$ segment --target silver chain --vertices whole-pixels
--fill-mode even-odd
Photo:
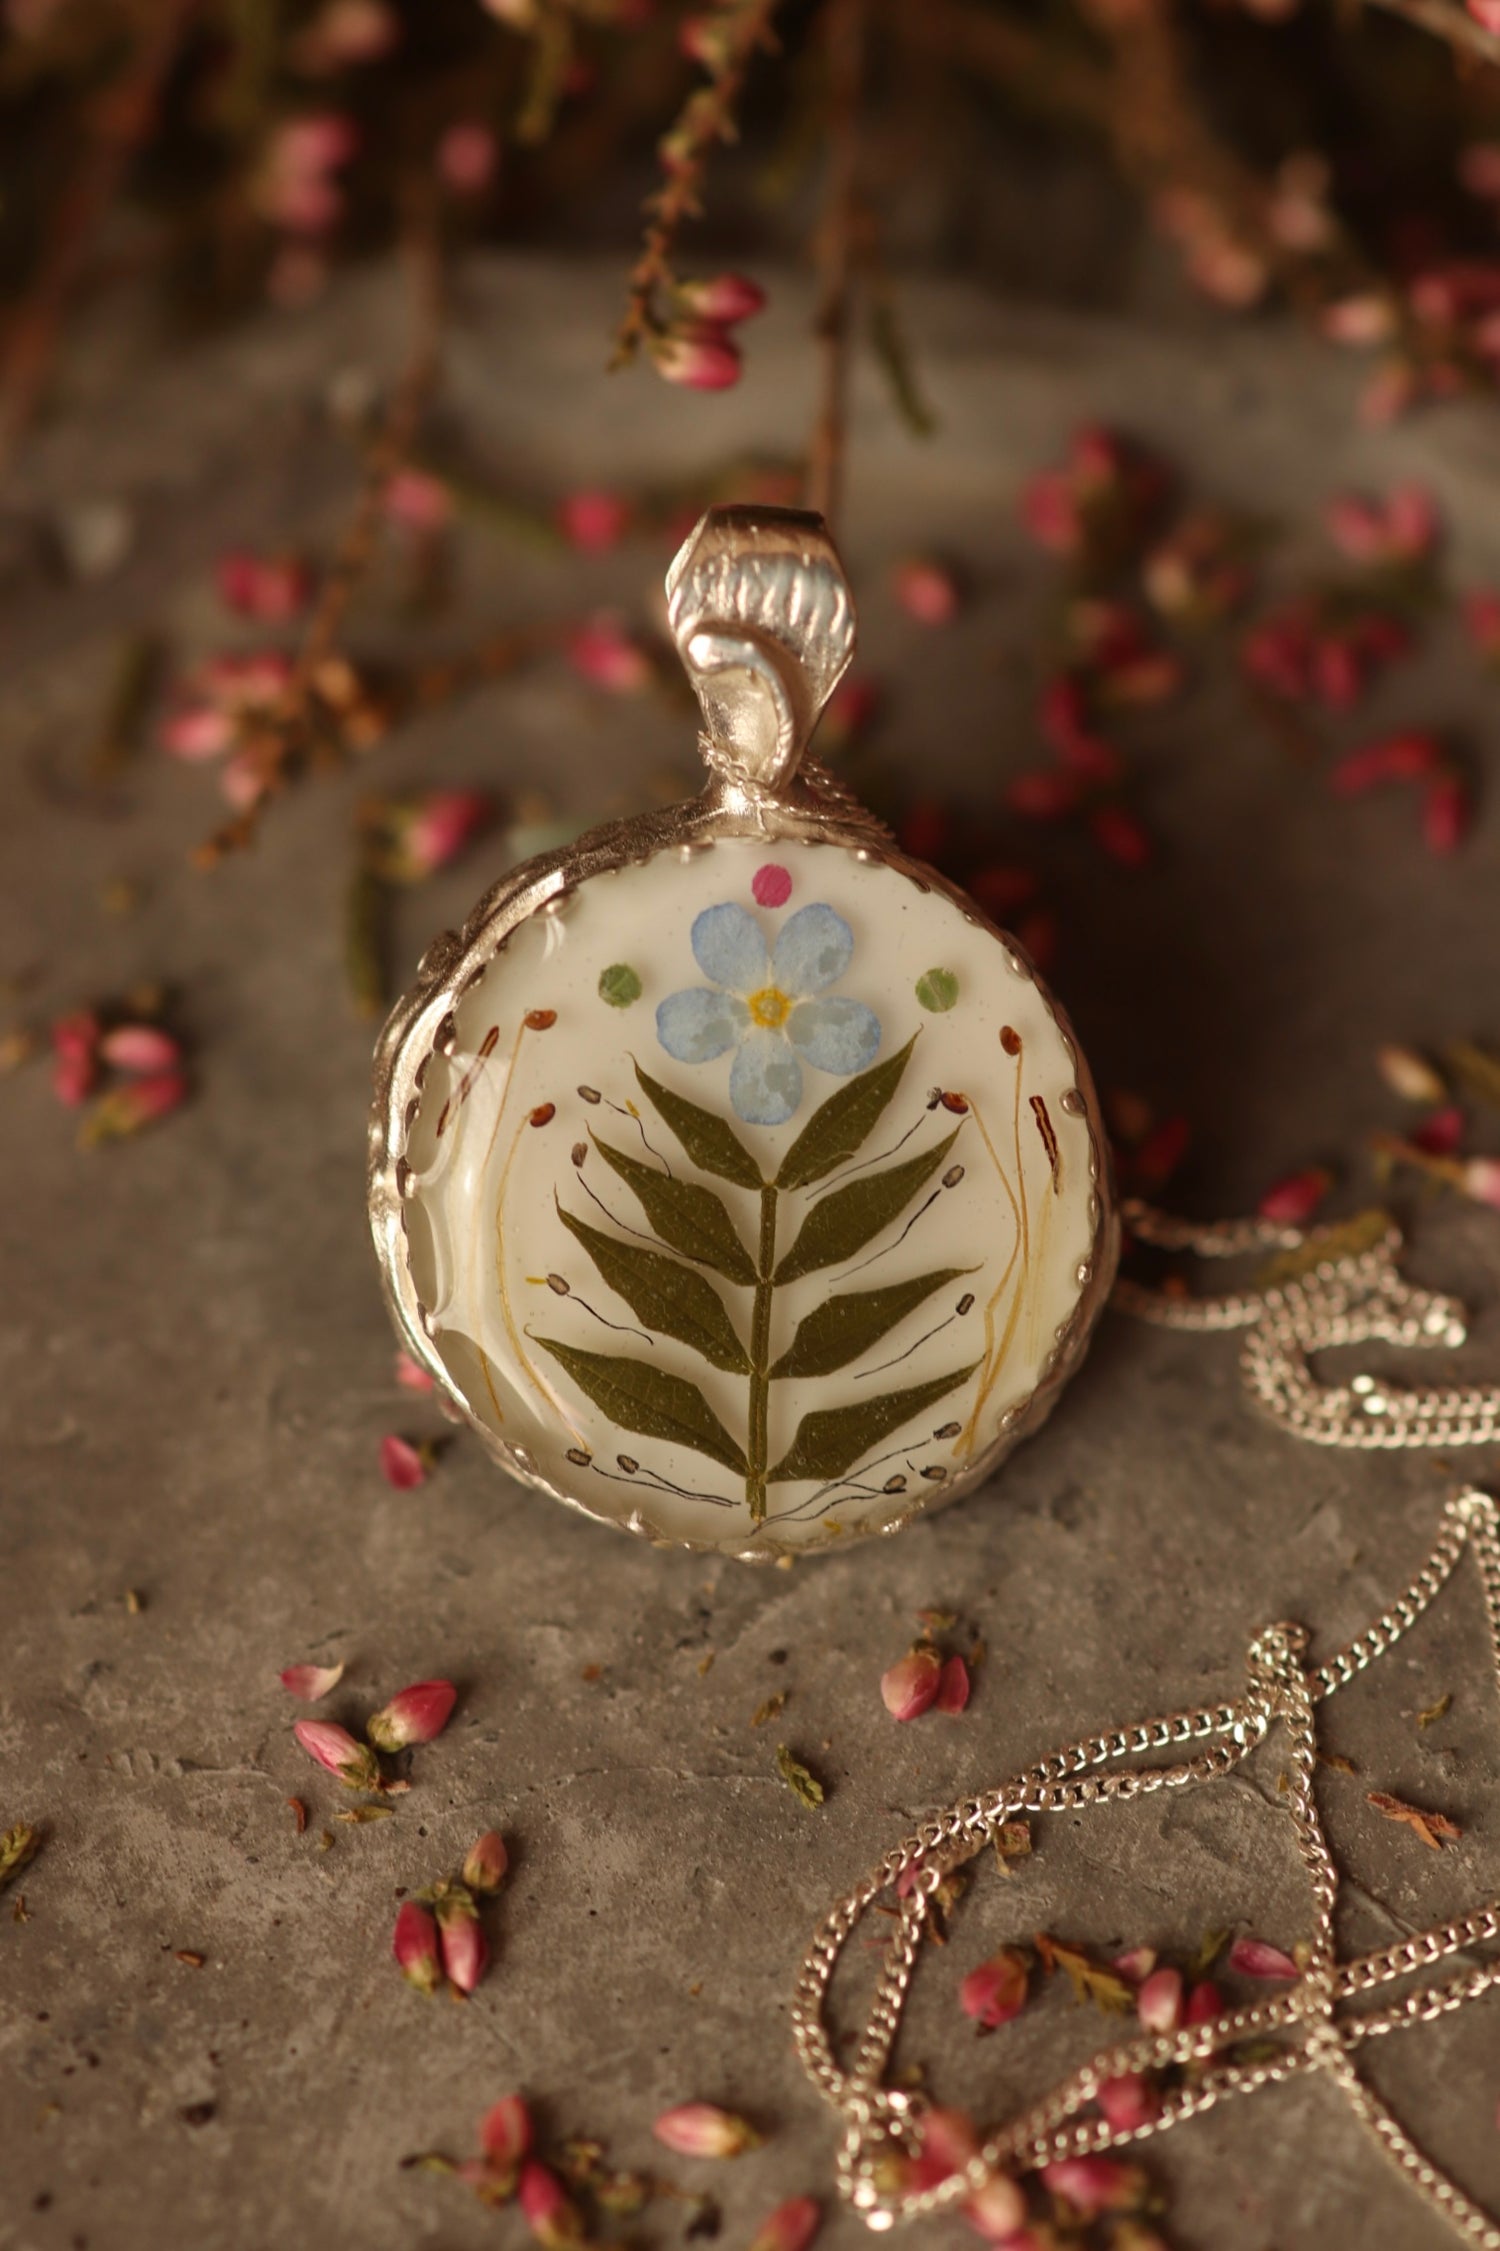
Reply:
[[[1103,2152],[1145,2139],[1228,2098],[1321,2069],[1414,2189],[1470,2244],[1500,2251],[1500,2227],[1427,2159],[1356,2069],[1363,2042],[1460,2008],[1500,1981],[1500,1954],[1365,2014],[1335,2014],[1338,2005],[1500,1937],[1500,1901],[1342,1965],[1334,1954],[1338,1876],[1314,1802],[1315,1706],[1380,1658],[1430,1606],[1469,1547],[1482,1579],[1493,1665],[1500,1684],[1500,1512],[1489,1495],[1470,1488],[1449,1502],[1435,1547],[1411,1584],[1359,1637],[1315,1670],[1304,1665],[1306,1634],[1294,1624],[1268,1626],[1249,1646],[1245,1692],[1233,1702],[1170,1713],[1062,1747],[987,1795],[970,1797],[927,1819],[826,1915],[803,1960],[792,2004],[793,2037],[803,2066],[846,2128],[836,2164],[840,2193],[873,2230],[952,2207],[974,2195],[993,2174],[1031,2171],[1062,2158]],[[1291,1761],[1284,1803],[1311,1895],[1312,1915],[1303,1974],[1279,1994],[1170,2033],[1145,2034],[1108,2048],[990,2136],[972,2162],[925,2189],[903,2187],[904,2163],[918,2152],[925,2098],[882,2084],[935,1894],[945,1879],[995,1841],[1004,1824],[1022,1814],[1065,1811],[1208,1782],[1237,1768],[1277,1725],[1283,1730]],[[876,1993],[851,2067],[839,2067],[826,2021],[827,1994],[841,1953],[865,1912],[890,1888],[898,1902]],[[1152,2120],[1127,2130],[1085,2111],[1103,2084],[1121,2074],[1196,2064],[1193,2077],[1166,2091]],[[1250,2036],[1274,2044],[1277,2052],[1238,2063],[1222,2051]],[[1186,1745],[1203,1745],[1173,1764],[1115,1764]]]
[[[1374,1340],[1412,1348],[1455,1347],[1466,1341],[1464,1309],[1455,1299],[1408,1284],[1396,1266],[1404,1238],[1393,1221],[1371,1245],[1351,1252],[1339,1229],[1302,1230],[1254,1220],[1194,1226],[1129,1200],[1121,1209],[1126,1227],[1143,1243],[1208,1259],[1276,1251],[1298,1253],[1299,1272],[1272,1286],[1209,1297],[1178,1295],[1125,1280],[1116,1284],[1112,1303],[1154,1324],[1187,1331],[1245,1331],[1240,1364],[1246,1388],[1266,1413],[1293,1435],[1316,1445],[1366,1450],[1469,1446],[1500,1443],[1500,1385],[1411,1389],[1359,1373],[1344,1384],[1324,1386],[1313,1377],[1310,1354]]]

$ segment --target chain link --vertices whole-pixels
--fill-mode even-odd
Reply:
[[[1157,1325],[1192,1332],[1245,1331],[1240,1362],[1244,1384],[1263,1411],[1293,1435],[1313,1444],[1349,1449],[1378,1450],[1482,1445],[1500,1442],[1500,1385],[1410,1389],[1360,1373],[1342,1385],[1319,1385],[1308,1363],[1313,1353],[1374,1341],[1410,1348],[1457,1348],[1466,1338],[1464,1308],[1453,1298],[1408,1284],[1397,1268],[1403,1237],[1393,1221],[1370,1246],[1351,1250],[1341,1229],[1301,1230],[1253,1219],[1196,1225],[1130,1200],[1121,1208],[1125,1225],[1138,1241],[1211,1260],[1274,1250],[1300,1255],[1308,1263],[1283,1282],[1216,1296],[1196,1297],[1147,1288],[1129,1279],[1116,1283],[1112,1302],[1122,1310]]]
[[[1493,1668],[1500,1684],[1500,1513],[1491,1497],[1471,1488],[1448,1503],[1439,1537],[1413,1582],[1362,1634],[1315,1670],[1305,1664],[1306,1633],[1295,1625],[1270,1625],[1249,1644],[1245,1693],[1236,1701],[1162,1715],[1064,1746],[984,1796],[969,1797],[925,1821],[828,1914],[805,1955],[793,1996],[792,2033],[803,2066],[845,2123],[837,2165],[839,2191],[873,2230],[964,2203],[998,2172],[1015,2173],[1141,2141],[1234,2096],[1308,2072],[1323,2071],[1373,2139],[1432,2209],[1480,2251],[1500,2251],[1500,2227],[1428,2160],[1356,2069],[1355,2053],[1365,2041],[1462,2007],[1500,1982],[1500,1955],[1361,2015],[1336,2015],[1336,2006],[1500,1937],[1500,1902],[1485,1903],[1463,1916],[1346,1964],[1335,1961],[1336,1870],[1314,1798],[1315,1705],[1371,1665],[1407,1631],[1442,1591],[1466,1548],[1473,1552],[1484,1592]],[[989,2137],[973,2161],[924,2189],[905,2185],[919,2145],[924,2099],[881,2084],[911,1982],[933,1898],[944,1878],[980,1853],[1019,1813],[1065,1811],[1212,1780],[1235,1769],[1275,1726],[1286,1735],[1290,1764],[1283,1802],[1309,1887],[1312,1912],[1303,1973],[1289,1989],[1174,2032],[1143,2034],[1107,2049]],[[829,1987],[844,1947],[866,1912],[888,1887],[899,1902],[875,1994],[851,2069],[837,2063],[825,2016]],[[1107,2080],[1188,2064],[1194,2075],[1164,2091],[1155,2116],[1130,2130],[1085,2112]],[[1205,1745],[1174,1764],[1114,1764],[1187,1743]],[[1274,2052],[1238,2062],[1226,2050],[1251,2037],[1274,2044]]]

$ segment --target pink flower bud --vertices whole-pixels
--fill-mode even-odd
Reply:
[[[436,153],[436,168],[442,184],[457,195],[477,195],[488,187],[495,176],[499,157],[499,145],[493,131],[483,123],[475,121],[459,121],[448,127],[439,141]]]
[[[585,2242],[585,2232],[581,2216],[554,2173],[536,2160],[529,2160],[521,2167],[519,2197],[523,2213],[534,2237],[548,2251],[566,2251]]]
[[[1037,770],[1015,776],[1006,788],[1005,799],[1011,809],[1026,818],[1053,822],[1066,818],[1076,810],[1081,796],[1080,779],[1076,774]]]
[[[992,2031],[1020,2014],[1026,2003],[1028,1991],[1029,1967],[1025,1957],[1016,1950],[1007,1948],[1001,1950],[966,1975],[960,1984],[959,1995],[961,2009],[985,2031]]]
[[[969,2163],[979,2150],[979,2138],[971,2118],[964,2112],[955,2108],[935,2107],[924,2112],[916,2122],[920,2151],[913,2164],[910,2185],[916,2189],[935,2186]]]
[[[1008,2251],[1026,2251],[1026,2239],[1019,2234],[1026,2217],[1026,2198],[1017,2183],[1005,2174],[992,2173],[962,2207],[964,2217],[977,2232],[988,2240],[1006,2246]]]
[[[405,880],[418,880],[450,864],[472,838],[489,825],[494,813],[493,799],[485,792],[463,789],[436,789],[421,794],[397,809],[398,875]]]
[[[1472,821],[1472,802],[1466,785],[1456,775],[1437,776],[1427,787],[1423,803],[1423,836],[1428,849],[1435,854],[1446,855],[1456,850],[1466,837]]]
[[[788,2200],[777,2207],[761,2225],[752,2238],[749,2251],[806,2251],[819,2230],[822,2218],[821,2207],[811,2197],[799,2197]]]
[[[131,1136],[175,1110],[188,1098],[188,1082],[180,1073],[168,1072],[134,1079],[111,1090],[97,1106],[82,1131],[81,1138],[85,1146],[92,1146],[103,1140]]]
[[[457,1696],[456,1686],[444,1679],[418,1682],[402,1690],[366,1723],[368,1741],[389,1754],[412,1745],[429,1742],[442,1732],[451,1715]]]
[[[739,379],[742,364],[739,350],[723,327],[713,322],[701,322],[669,332],[651,343],[650,352],[654,366],[663,379],[681,386],[710,391],[732,387]]]
[[[387,1483],[397,1490],[409,1490],[425,1484],[430,1471],[421,1449],[397,1434],[389,1434],[381,1440],[380,1455],[382,1473]]]
[[[557,507],[556,520],[560,531],[571,546],[584,553],[603,553],[617,546],[629,527],[631,516],[630,504],[619,494],[596,488],[584,488],[566,497]]]
[[[61,1050],[54,1055],[51,1076],[52,1090],[56,1099],[66,1107],[77,1108],[87,1101],[97,1084],[98,1066],[93,1054],[79,1050]]]
[[[205,704],[190,704],[181,707],[164,720],[161,731],[162,745],[169,754],[185,762],[201,762],[218,757],[229,747],[234,731],[233,717],[225,709]]]
[[[294,1724],[293,1732],[301,1747],[320,1765],[340,1778],[348,1787],[369,1790],[379,1788],[381,1779],[380,1770],[373,1750],[357,1742],[343,1727],[331,1722],[300,1720]]]
[[[1083,520],[1077,499],[1063,475],[1054,470],[1034,476],[1023,489],[1019,511],[1023,525],[1037,544],[1047,551],[1064,555],[1077,554],[1083,541]]]
[[[1223,1993],[1214,1981],[1206,1979],[1195,1984],[1188,1996],[1183,2014],[1183,2023],[1188,2026],[1195,2026],[1209,2021],[1221,2014],[1225,2006]]]
[[[1333,1176],[1325,1167],[1312,1167],[1283,1179],[1264,1194],[1258,1206],[1259,1217],[1267,1221],[1282,1226],[1301,1227],[1309,1222],[1325,1199],[1332,1185]]]
[[[1140,1986],[1137,1995],[1137,2016],[1144,2030],[1154,2033],[1170,2033],[1178,2029],[1183,2020],[1183,1978],[1176,1968],[1164,1967],[1150,1973]]]
[[[680,2156],[722,2159],[736,2157],[761,2145],[763,2138],[745,2119],[707,2102],[692,2102],[660,2114],[651,2129],[656,2140]]]
[[[435,1388],[433,1377],[405,1351],[398,1351],[395,1357],[395,1381],[400,1388],[419,1394],[430,1394]]]
[[[488,1946],[479,1924],[475,1903],[465,1889],[448,1891],[438,1903],[436,1913],[443,1969],[449,1981],[458,1993],[468,1995],[476,1988],[488,1963]]]
[[[1301,1974],[1296,1963],[1279,1948],[1253,1937],[1242,1937],[1235,1940],[1229,1951],[1226,1962],[1231,1971],[1252,1978],[1268,1980],[1296,1980]]]
[[[92,1010],[78,1010],[57,1018],[50,1026],[50,1038],[54,1054],[61,1058],[92,1059],[99,1045],[101,1029],[98,1017]]]
[[[1410,1049],[1392,1045],[1380,1048],[1376,1055],[1376,1067],[1385,1084],[1403,1099],[1414,1103],[1431,1104],[1443,1102],[1447,1089],[1440,1075],[1421,1055]]]
[[[498,1891],[508,1871],[509,1859],[507,1848],[500,1834],[492,1830],[481,1835],[470,1848],[462,1866],[461,1877],[465,1886],[482,1896],[488,1896]]]
[[[593,686],[618,694],[638,694],[650,686],[654,671],[647,651],[612,617],[600,614],[570,634],[567,644],[567,656],[575,671]]]
[[[1333,767],[1329,782],[1336,795],[1347,797],[1359,796],[1380,783],[1424,778],[1442,762],[1442,747],[1434,736],[1425,733],[1409,732],[1377,741],[1345,754]]]
[[[1099,2089],[1099,2106],[1110,2126],[1119,2132],[1133,2132],[1157,2117],[1161,2106],[1159,2091],[1145,2073],[1135,2072],[1120,2075],[1104,2082]]]
[[[228,804],[237,812],[244,812],[259,803],[268,794],[269,780],[265,764],[254,747],[248,745],[232,755],[221,770],[219,777],[220,792]]]
[[[310,1664],[296,1665],[282,1670],[279,1675],[280,1685],[291,1695],[300,1700],[314,1702],[323,1700],[341,1680],[345,1667],[341,1663],[331,1667],[320,1667]]]
[[[1095,809],[1089,817],[1089,827],[1096,841],[1109,857],[1128,869],[1139,870],[1151,860],[1153,849],[1149,834],[1141,822],[1122,805],[1104,805]]]
[[[942,565],[932,560],[914,558],[900,565],[894,576],[894,593],[898,604],[905,613],[919,623],[938,627],[951,621],[960,608],[960,591],[954,575]]]
[[[444,527],[452,517],[454,504],[450,488],[438,478],[416,469],[406,468],[396,472],[385,484],[382,503],[388,518],[410,532],[430,534]]]
[[[220,558],[215,571],[220,598],[231,611],[268,622],[284,622],[298,615],[307,606],[312,590],[312,579],[304,563],[294,558],[265,559],[243,550],[232,550]]]
[[[1465,1161],[1462,1170],[1462,1185],[1464,1193],[1476,1201],[1500,1211],[1500,1159],[1477,1157]]]
[[[533,2127],[528,2108],[522,2096],[512,2094],[499,2099],[486,2114],[480,2125],[480,2142],[486,2158],[497,2168],[515,2167],[528,2155],[533,2145]]]
[[[408,1900],[401,1905],[394,1928],[392,1951],[404,1978],[416,1990],[429,1997],[435,1993],[441,1980],[437,1923],[430,1909],[416,1901]]]
[[[181,1051],[177,1041],[159,1027],[143,1024],[125,1024],[117,1027],[105,1034],[100,1043],[99,1052],[103,1060],[113,1068],[132,1074],[147,1074],[171,1070],[181,1060]]]
[[[1450,1156],[1456,1153],[1461,1143],[1465,1128],[1464,1113],[1455,1105],[1448,1105],[1431,1113],[1411,1135],[1412,1144],[1429,1155]]]
[[[1371,292],[1347,297],[1329,304],[1322,312],[1321,323],[1323,332],[1331,341],[1350,346],[1366,346],[1386,341],[1394,333],[1395,311],[1389,299]]]
[[[1157,1958],[1155,1949],[1144,1946],[1136,1946],[1113,1957],[1111,1966],[1130,1983],[1138,1987],[1149,1977],[1156,1968]]]
[[[1041,2168],[1041,2177],[1048,2189],[1086,2216],[1103,2211],[1127,2209],[1141,2198],[1142,2178],[1139,2168],[1116,2159],[1096,2155],[1060,2159]]]
[[[937,1699],[943,1666],[937,1652],[928,1644],[919,1644],[883,1674],[880,1683],[881,1698],[892,1717],[899,1721],[909,1721],[926,1712]]]
[[[955,1654],[946,1659],[942,1665],[937,1693],[934,1703],[936,1710],[955,1716],[966,1708],[971,1692],[971,1678],[968,1666],[962,1656]]]
[[[675,292],[678,305],[694,320],[710,324],[733,324],[760,313],[766,302],[765,292],[754,281],[739,273],[727,272],[708,279],[681,283]]]

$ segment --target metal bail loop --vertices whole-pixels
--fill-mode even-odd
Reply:
[[[666,579],[670,628],[705,717],[704,757],[716,771],[764,790],[778,790],[792,778],[824,706],[851,661],[855,640],[854,612],[847,580],[826,524],[817,514],[763,507],[722,506],[709,509],[679,550]]]

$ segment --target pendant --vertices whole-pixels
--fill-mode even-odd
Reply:
[[[1018,946],[940,875],[903,855],[882,826],[803,752],[854,650],[854,614],[843,570],[821,519],[785,510],[714,508],[686,541],[667,576],[670,627],[703,711],[707,789],[672,809],[599,829],[502,877],[459,932],[438,937],[380,1038],[371,1134],[370,1213],[384,1282],[400,1338],[511,1474],[592,1515],[661,1542],[769,1559],[888,1531],[975,1486],[1044,1418],[1081,1356],[1115,1273],[1117,1234],[1096,1097],[1067,1022]]]

